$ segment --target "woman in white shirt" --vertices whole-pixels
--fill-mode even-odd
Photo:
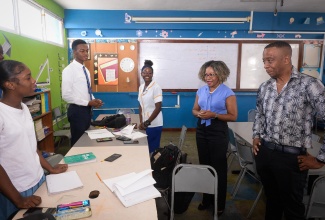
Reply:
[[[139,107],[139,113],[140,121],[139,130],[146,130],[149,148],[149,152],[151,153],[160,146],[160,142],[162,130],[163,122],[163,118],[161,110],[163,96],[162,98],[162,90],[156,82],[152,80],[153,76],[153,67],[152,69],[153,62],[150,60],[145,60],[144,65],[141,70],[141,76],[143,77],[144,83],[139,87],[139,91],[138,100],[140,104]]]

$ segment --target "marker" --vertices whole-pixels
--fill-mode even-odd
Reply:
[[[96,174],[99,180],[102,182],[102,180],[97,172],[96,173]]]

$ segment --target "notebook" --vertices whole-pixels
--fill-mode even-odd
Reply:
[[[83,187],[83,184],[80,179],[76,171],[71,171],[67,172],[58,174],[51,174],[46,176],[46,182],[49,195],[50,194],[55,194],[65,192],[71,190],[77,189]]]
[[[65,163],[68,164],[69,164],[69,166],[77,165],[86,163],[95,162],[96,162],[96,157],[92,152],[88,152],[88,153],[79,154],[75,155],[67,156],[63,158]]]

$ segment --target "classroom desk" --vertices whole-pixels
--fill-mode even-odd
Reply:
[[[131,145],[135,146],[144,145],[148,146],[147,139],[148,138],[144,137],[139,139],[138,138],[139,144],[124,144],[123,141],[116,140],[115,136],[113,139],[113,141],[103,142],[96,142],[96,140],[93,140],[89,138],[87,133],[84,133],[74,145],[73,147],[79,147],[98,146],[104,146],[108,147],[115,146],[124,146]],[[139,124],[139,114],[131,114],[131,123],[137,123],[138,126]],[[100,114],[96,119],[96,120],[100,120],[104,117],[106,116],[110,116],[112,114]],[[90,129],[94,129],[91,125]],[[144,131],[143,131],[141,132],[146,132]]]
[[[232,129],[236,135],[244,141],[245,141],[248,146],[252,146],[253,139],[252,138],[252,132],[253,122],[228,122],[228,127]],[[318,142],[312,141],[312,146],[311,148],[307,148],[308,153],[314,156],[317,156],[322,145],[322,144]],[[308,173],[310,175],[325,175],[325,166],[321,167],[323,168],[317,169],[310,169]]]
[[[123,205],[115,195],[109,189],[104,183],[100,181],[96,175],[97,171],[102,179],[110,178],[133,172],[139,172],[144,170],[150,168],[150,162],[148,152],[148,147],[144,145],[140,145],[136,146],[126,146],[122,147],[118,146],[112,147],[73,147],[66,155],[71,155],[89,152],[93,152],[97,158],[97,162],[73,166],[69,167],[68,171],[76,170],[84,185],[83,189],[78,189],[54,195],[48,195],[45,182],[34,194],[42,197],[42,202],[39,207],[56,207],[58,204],[88,199],[89,192],[93,190],[100,190],[99,198],[91,199],[90,200],[92,211],[92,215],[91,219],[131,219],[152,220],[157,219],[157,213],[156,204],[154,199],[126,208]],[[118,153],[122,155],[121,157],[113,162],[100,162],[105,158],[114,153]],[[20,210],[14,219],[20,218],[26,210]]]

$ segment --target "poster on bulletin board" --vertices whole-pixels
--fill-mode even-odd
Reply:
[[[99,85],[103,85],[114,86],[118,85],[118,59],[117,54],[101,53],[96,53],[94,56],[94,74],[95,72],[94,78],[95,84]]]

